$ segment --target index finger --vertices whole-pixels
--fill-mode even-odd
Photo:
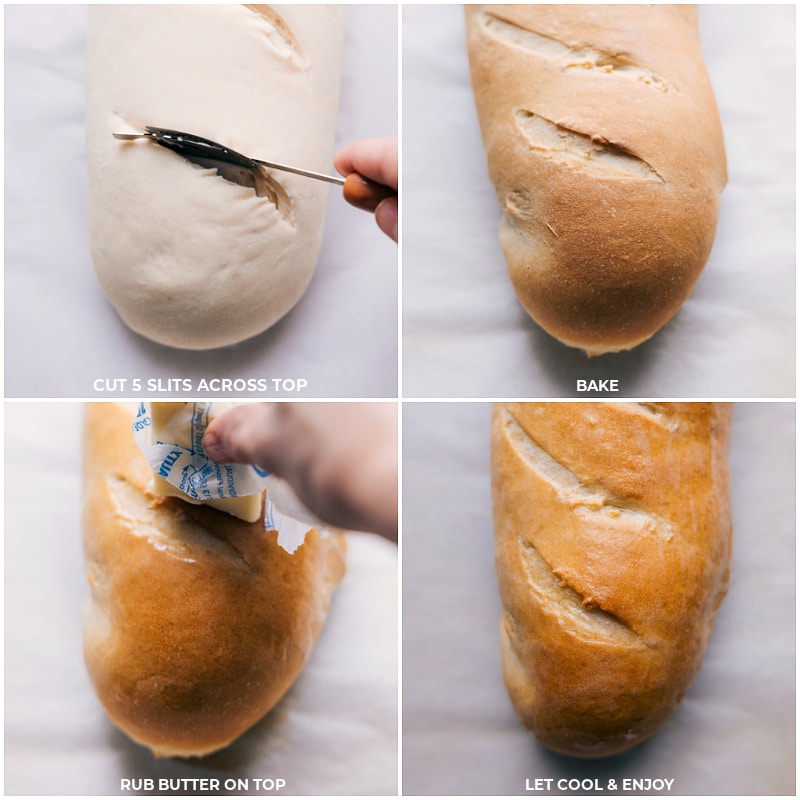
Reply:
[[[397,137],[365,139],[351,143],[338,152],[334,158],[334,166],[341,175],[346,176],[354,172],[384,185],[390,186],[394,189],[398,189],[398,170]]]

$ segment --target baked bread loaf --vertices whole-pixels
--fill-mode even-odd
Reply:
[[[726,182],[726,164],[721,126],[698,37],[696,6],[682,5],[553,5],[467,5],[468,47],[473,89],[491,178],[503,211],[500,238],[512,282],[522,306],[543,329],[564,343],[593,355],[629,349],[649,338],[675,314],[691,292],[711,252],[718,217],[720,193]]]
[[[207,349],[233,344],[260,333],[282,318],[299,300],[311,280],[321,245],[328,184],[289,173],[260,170],[255,186],[239,185],[148,140],[124,142],[112,138],[112,132],[134,133],[147,125],[184,131],[213,140],[247,155],[322,172],[330,172],[337,114],[344,25],[342,8],[335,5],[213,5],[112,5],[90,6],[87,53],[87,128],[90,242],[95,269],[101,286],[125,322],[144,337],[176,348]]]
[[[226,746],[267,713],[297,678],[324,622],[332,591],[344,574],[345,536],[309,531],[303,544],[291,555],[277,544],[277,532],[264,530],[263,519],[249,524],[213,509],[150,493],[153,473],[130,433],[135,411],[117,404],[97,403],[88,405],[85,424],[84,488],[84,543],[91,594],[84,613],[84,653],[91,681],[111,720],[131,738],[152,749],[156,756],[201,756]]]
[[[624,751],[645,740],[668,718],[688,689],[700,665],[728,582],[731,541],[727,455],[732,407],[713,403],[508,403],[494,407],[492,435],[492,474],[497,573],[504,610],[501,632],[505,684],[519,717],[541,743],[562,754],[600,758]]]

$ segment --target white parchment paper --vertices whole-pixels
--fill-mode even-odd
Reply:
[[[308,291],[295,308],[269,331],[238,345],[213,351],[188,352],[158,345],[130,331],[118,317],[96,282],[88,244],[84,109],[86,5],[19,5],[4,7],[5,37],[5,393],[6,397],[130,397],[132,378],[161,380],[146,396],[264,396],[264,390],[197,390],[201,378],[268,379],[270,396],[276,396],[271,379],[307,380],[304,397],[395,397],[397,393],[397,246],[376,227],[373,217],[348,205],[335,187],[330,189],[324,239],[317,269]],[[397,134],[397,7],[390,5],[359,5],[346,8],[345,55],[336,148],[363,137]],[[111,382],[94,391],[94,379],[128,378],[123,390]],[[169,379],[189,379],[194,390],[186,390]]]
[[[397,548],[372,534],[348,535],[347,575],[334,594],[328,621],[298,681],[268,716],[227,749],[201,760],[154,759],[148,750],[133,743],[109,722],[87,678],[82,655],[81,608],[88,591],[81,545],[81,453],[82,407],[69,403],[5,403],[5,742],[4,795],[76,796],[134,794],[120,791],[121,779],[198,778],[249,779],[250,792],[221,791],[214,794],[275,794],[256,790],[251,779],[285,779],[284,795],[394,795],[397,791]],[[204,794],[178,790],[175,794]]]
[[[403,6],[403,386],[405,397],[575,397],[577,379],[619,379],[622,396],[794,398],[795,374],[795,5],[701,5],[700,34],[724,129],[730,180],[721,197],[721,213],[713,253],[692,295],[674,319],[652,339],[632,351],[589,359],[580,351],[562,345],[534,324],[515,298],[497,235],[501,213],[488,174],[469,79],[462,6],[425,4]]]
[[[794,795],[795,787],[795,404],[740,403],[735,407],[731,457],[734,550],[729,593],[720,610],[702,667],[688,694],[664,727],[644,745],[617,757],[590,762],[557,755],[538,745],[517,719],[503,685],[499,638],[501,607],[495,578],[489,466],[489,405],[482,403],[405,403],[403,413],[403,789],[405,795],[554,795],[558,779],[597,779],[602,787],[625,778],[674,779],[671,795]],[[553,779],[553,792],[526,791],[526,779]]]

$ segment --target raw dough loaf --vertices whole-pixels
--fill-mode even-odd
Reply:
[[[179,348],[204,349],[230,345],[256,335],[274,324],[297,303],[311,280],[321,243],[328,184],[284,172],[269,171],[259,191],[233,183],[148,140],[120,142],[111,133],[140,131],[145,125],[181,130],[212,139],[248,155],[322,172],[331,172],[344,28],[343,12],[339,6],[187,5],[90,6],[88,42],[87,117],[90,234],[93,260],[100,284],[125,322],[137,332],[157,342]]]

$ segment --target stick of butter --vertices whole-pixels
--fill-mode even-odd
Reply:
[[[154,475],[153,490],[156,494],[179,497],[189,503],[206,505],[248,522],[254,522],[260,518],[263,501],[263,494],[231,498],[214,498],[203,500],[198,500],[176,488],[158,475]]]

